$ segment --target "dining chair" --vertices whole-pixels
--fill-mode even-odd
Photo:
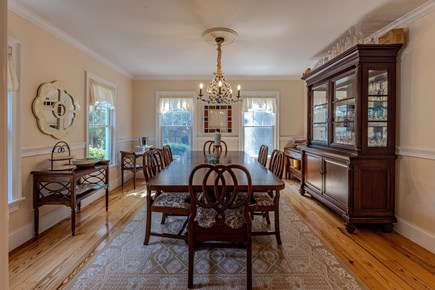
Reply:
[[[258,156],[258,162],[265,167],[266,167],[267,160],[268,154],[268,146],[266,145],[261,145]]]
[[[267,225],[271,225],[270,224],[269,212],[274,212],[274,231],[256,231],[252,233],[253,236],[264,235],[275,235],[278,244],[281,245],[280,229],[279,220],[279,201],[280,193],[278,189],[274,191],[270,190],[266,192],[253,192],[253,198],[257,206],[256,210],[251,210],[251,216],[253,219],[255,215],[261,215],[266,218]],[[285,157],[283,152],[279,150],[275,149],[272,153],[270,161],[268,170],[272,172],[276,176],[281,179],[283,174],[284,168],[284,163]]]
[[[163,158],[165,165],[166,166],[167,166],[173,161],[173,157],[171,147],[168,145],[164,145],[162,148],[162,152]]]
[[[209,140],[205,142],[203,146],[203,151],[204,155],[209,155],[213,153],[213,148],[214,150],[213,144],[214,146],[214,140]],[[219,148],[220,151],[220,155],[226,156],[227,154],[227,144],[226,142],[221,140],[220,142],[221,144]]]
[[[144,245],[148,245],[150,236],[155,236],[187,240],[187,237],[182,234],[187,223],[187,219],[181,228],[178,233],[157,232],[151,231],[152,219],[153,213],[158,212],[162,213],[162,219],[161,223],[165,223],[165,216],[188,216],[190,211],[188,202],[189,196],[189,192],[151,192],[147,189],[146,196],[146,230],[144,242]],[[151,150],[144,153],[143,158],[143,168],[145,179],[147,183],[162,170],[161,166],[159,164],[161,156],[159,150]]]
[[[195,250],[204,247],[237,247],[246,248],[247,252],[246,258],[247,276],[247,289],[252,289],[252,256],[251,235],[250,200],[252,192],[252,182],[250,173],[244,166],[235,164],[223,165],[200,164],[193,169],[189,177],[189,191],[191,202],[190,213],[188,221],[188,288],[193,288],[194,260]],[[239,183],[242,177],[245,182],[246,186],[243,191],[239,190]]]
[[[133,152],[121,151],[120,150],[121,156],[121,178],[122,188],[124,184],[124,171],[129,171],[133,173],[133,182],[134,190],[136,187],[136,173],[142,169],[142,164],[136,162],[139,155]]]

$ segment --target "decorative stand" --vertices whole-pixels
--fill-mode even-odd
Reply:
[[[222,153],[222,146],[220,145],[213,145],[213,151],[214,159],[218,161]]]

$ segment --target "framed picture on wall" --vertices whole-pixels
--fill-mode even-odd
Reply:
[[[139,146],[145,146],[149,145],[147,143],[147,137],[139,137]]]
[[[203,123],[204,133],[213,133],[218,131],[222,133],[232,133],[232,105],[204,105],[203,116]]]

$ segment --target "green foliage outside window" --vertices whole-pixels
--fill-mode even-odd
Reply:
[[[169,145],[171,149],[173,155],[182,155],[185,151],[189,151],[190,150],[190,146],[186,144],[178,143],[169,143],[166,145]]]
[[[105,158],[106,151],[103,149],[91,147],[89,147],[89,158],[93,159],[104,160]]]

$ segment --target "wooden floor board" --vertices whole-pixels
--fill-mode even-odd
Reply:
[[[281,192],[282,198],[288,201],[297,214],[306,222],[313,232],[320,238],[369,289],[435,289],[435,255],[395,232],[385,233],[372,226],[360,226],[352,235],[346,232],[341,217],[307,195],[301,196],[298,191],[298,183],[294,180],[286,180],[286,189]],[[111,237],[115,235],[128,221],[131,216],[146,202],[143,195],[144,179],[137,179],[136,190],[133,190],[131,181],[124,184],[124,189],[118,188],[110,192],[109,211],[105,212],[104,197],[85,207],[76,215],[77,223],[76,236],[71,236],[71,224],[68,218],[44,232],[36,239],[29,242],[10,253],[9,265],[11,289],[59,289],[84,266],[88,260],[100,251]]]

